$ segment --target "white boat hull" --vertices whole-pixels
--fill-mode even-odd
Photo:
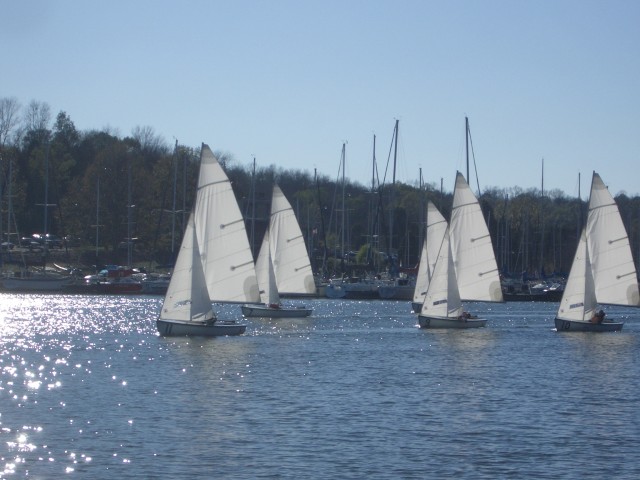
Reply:
[[[557,332],[610,332],[623,330],[622,329],[624,322],[617,322],[605,320],[601,323],[594,323],[586,321],[578,321],[566,320],[558,318],[554,318],[555,324]]]
[[[157,326],[159,333],[163,336],[205,336],[209,337],[239,335],[244,333],[246,329],[246,325],[238,324],[234,322],[230,322],[216,321],[215,323],[207,322],[200,323],[192,322],[166,321],[168,320],[157,319]]]
[[[420,328],[429,328],[460,329],[464,329],[484,327],[486,324],[487,319],[474,318],[462,319],[446,317],[432,316],[427,316],[419,314],[418,319]]]
[[[242,305],[241,307],[242,313],[244,317],[280,318],[296,318],[307,317],[311,315],[312,309],[302,307],[298,307],[286,308],[288,307],[275,308],[264,305]]]
[[[2,279],[2,284],[5,290],[21,292],[46,292],[61,291],[72,282],[70,277],[64,277],[34,276],[32,277],[6,277]]]
[[[332,285],[328,285],[325,290],[325,295],[327,298],[336,299],[345,298],[346,294],[346,290],[340,286]]]

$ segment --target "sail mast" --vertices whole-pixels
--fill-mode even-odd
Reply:
[[[46,250],[46,236],[48,232],[48,206],[49,208],[48,199],[48,183],[49,167],[49,163],[50,141],[47,145],[45,163],[45,186],[44,209],[44,226],[43,231],[45,246],[45,252]]]
[[[175,237],[176,217],[175,219],[176,211],[177,187],[177,180],[178,146],[178,141],[176,138],[175,143],[173,161],[174,172],[173,185],[172,213],[172,222],[171,245],[171,259],[174,260],[175,256]]]
[[[543,277],[544,267],[544,245],[545,235],[544,212],[544,160],[542,157],[541,183],[541,199],[540,218],[541,230],[540,253],[540,261],[539,272],[541,277]]]
[[[397,158],[398,132],[399,122],[398,118],[396,119],[394,131],[394,157],[392,177],[390,208],[389,243],[389,255],[392,255],[393,251],[393,231],[394,227],[395,193],[396,172]]]
[[[327,251],[326,232],[324,220],[324,215],[320,190],[319,182],[316,168],[314,168],[314,173],[316,188],[318,202],[318,206],[321,226],[321,230],[320,232],[322,243],[322,254],[321,275],[325,276],[327,272]],[[314,265],[316,260],[314,255]],[[329,225],[331,228],[331,221]]]
[[[127,267],[131,269],[132,263],[132,207],[133,209],[132,200],[132,160],[130,156],[127,157],[128,165],[128,171],[127,204]]]
[[[96,226],[95,224],[96,232],[96,271],[98,267],[99,247],[99,238],[100,218],[100,173],[99,171],[97,180],[96,197]]]
[[[342,209],[341,242],[341,257],[342,273],[344,273],[344,259],[345,225],[345,217],[346,213],[345,206],[345,174],[346,152],[346,141],[342,147],[342,157],[341,161],[342,165]]]
[[[375,262],[372,261],[373,255],[374,240],[375,234],[375,229],[377,225],[375,218],[376,213],[375,190],[376,162],[376,134],[373,135],[372,166],[371,188],[370,195],[370,207],[368,219],[368,232],[369,236],[368,240],[369,246],[367,250],[367,265],[370,266]]]
[[[466,179],[469,184],[470,184],[469,173],[469,123],[468,118],[469,117],[465,116],[465,140],[466,150],[465,148],[466,154]]]
[[[255,249],[255,187],[256,165],[256,159],[254,155],[253,160],[253,167],[251,181],[251,203],[252,207],[251,220],[251,232],[250,243],[252,254]]]
[[[50,141],[49,139],[47,142],[45,158],[45,167],[44,178],[45,182],[44,203],[36,205],[42,205],[44,209],[43,242],[44,253],[43,260],[43,267],[47,266],[46,265],[46,259],[48,251],[47,239],[48,227],[48,207],[56,207],[56,204],[48,204],[48,189],[49,167]]]

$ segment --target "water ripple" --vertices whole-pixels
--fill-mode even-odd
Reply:
[[[151,296],[117,297],[0,294],[0,429],[3,478],[79,476],[94,478],[473,478],[636,478],[640,472],[634,449],[640,418],[635,388],[640,379],[639,326],[634,312],[622,309],[617,313],[630,319],[622,333],[605,335],[559,334],[553,331],[554,305],[524,304],[476,305],[472,308],[490,318],[488,327],[474,332],[420,331],[407,302],[349,302],[333,300],[309,300],[314,309],[313,317],[301,319],[247,319],[247,333],[240,337],[207,339],[159,337],[154,325],[162,300]],[[238,305],[215,305],[220,319],[241,319]]]

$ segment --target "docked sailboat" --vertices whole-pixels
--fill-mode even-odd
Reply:
[[[445,232],[447,228],[447,223],[445,219],[433,203],[430,200],[427,207],[426,224],[426,232],[423,244],[413,297],[412,306],[414,312],[420,312],[426,293],[429,284],[432,277],[439,249]]]
[[[157,321],[157,328],[161,335],[168,336],[212,336],[239,335],[245,332],[247,326],[231,322],[219,322],[213,310],[207,287],[196,234],[195,220],[192,212],[190,216],[163,304],[161,312]]]
[[[7,275],[1,278],[2,287],[8,291],[26,293],[64,292],[65,287],[70,286],[73,280],[72,276],[54,273],[50,273],[45,271],[41,272],[25,270],[11,275]]]
[[[463,310],[452,254],[449,228],[446,228],[439,249],[432,276],[430,280],[418,318],[420,328],[437,328],[460,329],[476,328],[485,326],[487,319],[482,319]]]
[[[43,266],[41,270],[33,270],[27,268],[23,257],[24,267],[20,271],[7,274],[0,278],[0,284],[5,290],[24,293],[38,293],[63,292],[66,287],[70,286],[74,279],[70,275],[57,273],[49,271],[46,267],[46,263],[49,247],[47,242],[48,234],[48,209],[55,205],[48,203],[49,154],[49,144],[47,144],[45,158],[45,186],[43,207],[44,217],[44,227],[41,239],[43,252]],[[8,214],[11,222],[14,213],[10,210]],[[11,172],[9,176],[11,180]]]
[[[259,254],[256,263],[256,273],[260,290],[261,304],[246,304],[241,307],[242,312],[245,317],[282,318],[291,318],[306,317],[312,314],[312,309],[301,307],[294,307],[284,306],[281,302],[274,271],[274,267],[271,255],[270,243],[270,228],[265,233]]]
[[[628,237],[616,203],[598,174],[594,171],[591,188],[587,224],[581,236],[557,315],[554,320],[557,331],[584,331],[597,332],[622,330],[623,322],[606,319],[603,309],[598,310],[598,304],[604,304],[630,306],[640,306],[640,297],[637,280],[637,276]]]
[[[325,296],[332,299],[380,299],[378,289],[380,282],[374,275],[363,271],[361,275],[349,275],[346,270],[345,265],[345,261],[347,258],[347,252],[345,252],[345,246],[347,242],[346,233],[345,173],[346,157],[346,144],[343,143],[342,148],[340,166],[339,170],[342,174],[342,188],[341,213],[340,244],[342,250],[340,254],[341,262],[341,276],[331,279],[325,289]]]

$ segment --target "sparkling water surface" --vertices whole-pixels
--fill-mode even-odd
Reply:
[[[0,478],[332,478],[352,479],[413,478],[640,478],[640,419],[638,393],[640,382],[640,310],[610,307],[607,315],[627,321],[621,333],[556,333],[552,325],[557,303],[473,304],[469,308],[489,319],[486,328],[466,331],[420,330],[409,302],[375,301],[304,300],[315,309],[312,317],[303,319],[247,319],[246,335],[208,339],[159,337],[154,324],[163,299],[152,296],[93,296],[19,295],[0,293]],[[241,318],[238,305],[215,305],[220,319]]]

